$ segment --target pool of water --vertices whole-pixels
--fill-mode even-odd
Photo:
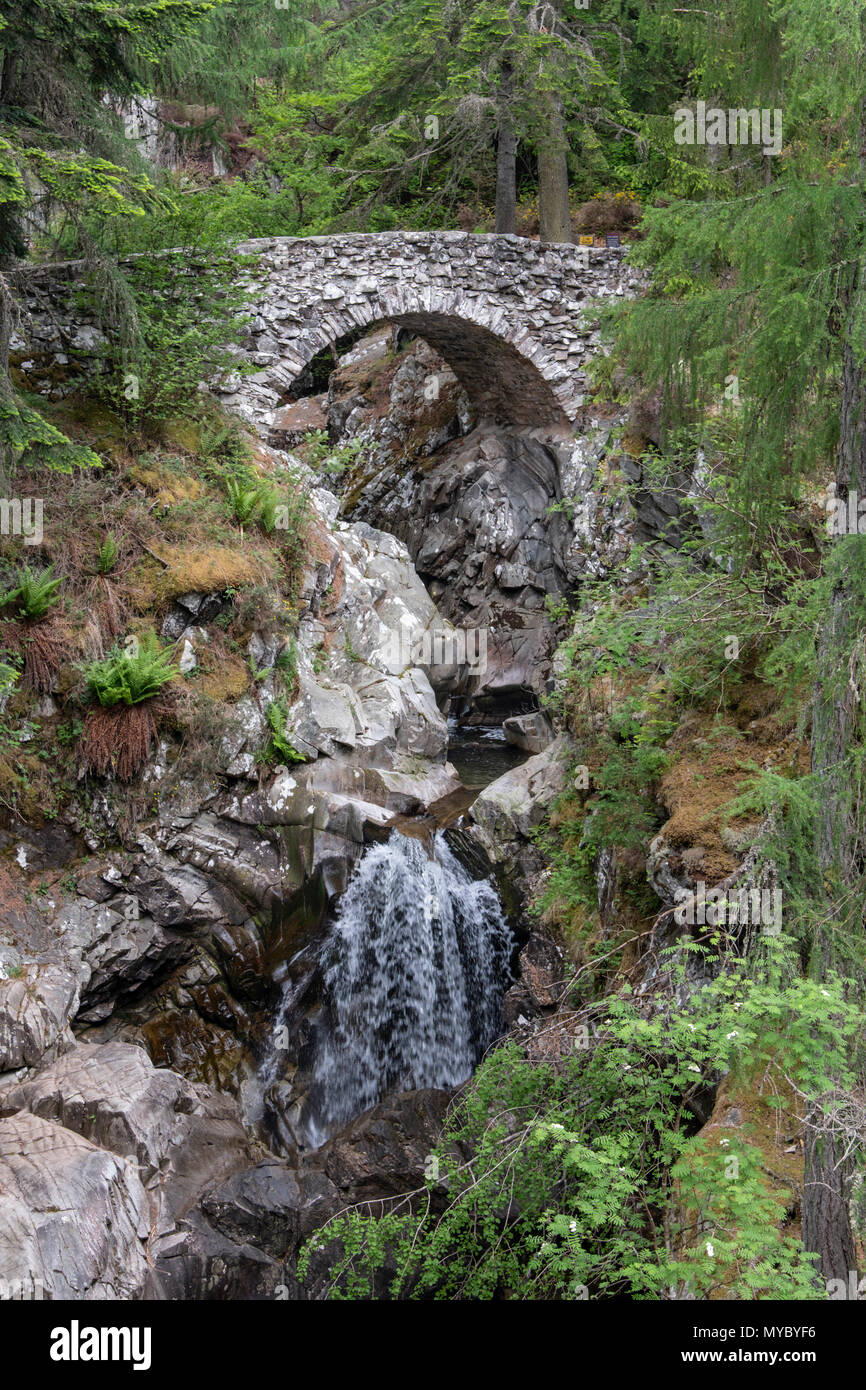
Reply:
[[[529,755],[506,741],[501,726],[478,726],[462,727],[453,724],[449,729],[448,761],[454,766],[464,786],[469,789],[479,791],[505,773],[524,762]]]

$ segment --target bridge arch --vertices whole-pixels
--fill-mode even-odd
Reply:
[[[450,366],[476,408],[479,420],[522,427],[544,426],[553,433],[568,431],[583,403],[587,382],[585,370],[596,336],[582,318],[582,309],[604,294],[622,294],[627,271],[620,251],[587,252],[573,246],[544,246],[518,237],[450,232],[411,233],[403,232],[303,238],[275,238],[242,244],[239,250],[255,255],[256,267],[249,276],[251,325],[247,354],[259,371],[231,383],[227,403],[252,420],[275,410],[309,361],[347,336],[385,321],[404,327],[427,341]]]

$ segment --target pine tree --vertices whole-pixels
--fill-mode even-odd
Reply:
[[[104,219],[141,214],[163,199],[144,170],[107,156],[123,147],[122,135],[105,107],[105,96],[125,97],[141,90],[149,68],[180,38],[191,33],[221,0],[121,0],[109,6],[101,0],[10,0],[0,18],[0,446],[3,466],[40,460],[60,469],[99,461],[89,450],[75,447],[33,410],[16,399],[8,373],[9,346],[16,318],[16,268],[34,237],[64,219],[81,232],[84,247],[92,249],[83,224],[88,213]]]
[[[740,519],[738,548],[730,563],[745,573],[775,544],[785,504],[801,495],[804,484],[834,473],[840,498],[855,488],[866,496],[866,330],[862,276],[866,242],[863,154],[866,144],[861,87],[865,53],[863,0],[845,0],[830,8],[796,0],[772,9],[755,0],[739,0],[721,13],[667,14],[695,65],[689,96],[720,107],[782,109],[784,125],[782,158],[768,158],[757,143],[723,150],[711,161],[702,147],[664,147],[675,180],[706,192],[647,215],[643,258],[655,266],[656,294],[628,310],[622,329],[623,352],[653,380],[664,380],[670,419],[705,419],[722,401],[726,381],[736,377],[742,402],[737,466],[728,481],[730,509]],[[813,851],[826,891],[800,927],[809,971],[820,979],[840,968],[860,981],[851,988],[863,995],[866,874],[863,780],[866,763],[866,731],[861,702],[864,668],[866,538],[853,536],[836,543],[828,565],[834,582],[831,605],[821,629],[812,716],[812,761],[819,837]],[[803,1236],[825,1279],[847,1278],[856,1261],[849,1215],[855,1149],[864,1136],[845,1128],[836,1094],[814,1098],[807,1119]]]
[[[634,139],[638,123],[628,111],[617,84],[626,67],[618,0],[585,10],[534,0],[409,0],[397,6],[359,5],[332,23],[320,19],[318,41],[308,36],[297,52],[306,56],[297,75],[262,103],[270,116],[258,142],[266,156],[279,149],[281,178],[308,186],[311,157],[329,166],[330,178],[318,204],[347,223],[375,228],[388,209],[411,206],[415,215],[435,221],[452,214],[471,188],[496,188],[498,230],[511,230],[517,191],[517,153],[537,164],[545,239],[571,240],[568,191],[572,166],[585,181],[607,169],[599,136]],[[341,199],[335,202],[334,181],[342,186]]]

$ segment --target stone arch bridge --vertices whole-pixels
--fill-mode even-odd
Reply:
[[[387,321],[425,339],[452,368],[482,420],[518,426],[570,427],[583,403],[586,386],[585,366],[597,343],[592,302],[632,293],[638,277],[626,264],[623,250],[544,245],[517,236],[442,231],[355,234],[298,239],[277,238],[244,243],[239,250],[256,254],[259,266],[251,282],[253,311],[250,357],[260,369],[254,376],[238,380],[225,400],[242,414],[260,421],[283,400],[290,386],[313,357],[353,332]]]
[[[582,406],[587,383],[585,368],[597,345],[597,302],[635,292],[640,276],[626,264],[624,250],[541,244],[511,235],[435,231],[350,234],[303,238],[278,237],[240,243],[238,251],[256,258],[242,273],[250,288],[251,329],[244,353],[257,369],[251,376],[237,374],[219,390],[225,404],[259,427],[268,425],[299,375],[316,355],[369,326],[391,322],[425,339],[451,367],[475,406],[480,421],[568,432]],[[58,379],[45,369],[46,360],[85,370],[97,355],[101,336],[97,325],[68,306],[81,270],[79,263],[23,268],[17,280],[30,321],[13,348],[27,385],[38,390]],[[39,370],[28,380],[34,360]]]

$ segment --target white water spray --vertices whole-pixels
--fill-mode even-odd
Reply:
[[[316,1063],[310,1119],[319,1140],[379,1101],[388,1091],[429,1087],[451,1088],[466,1080],[500,1030],[502,997],[508,981],[512,939],[494,888],[487,880],[474,881],[438,832],[429,855],[422,841],[394,832],[386,843],[369,848],[356,868],[340,904],[339,913],[323,953],[325,993],[333,1020]]]

